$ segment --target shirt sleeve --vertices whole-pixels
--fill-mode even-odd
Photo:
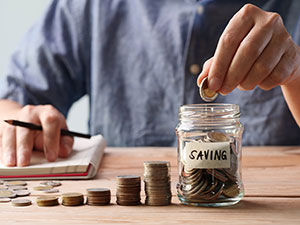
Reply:
[[[28,32],[12,56],[8,73],[3,79],[0,84],[0,98],[16,101],[22,105],[31,104],[35,105],[40,104],[51,104],[54,106],[66,116],[70,107],[74,102],[87,93],[88,75],[90,74],[89,67],[89,57],[90,53],[89,40],[89,1],[73,0],[54,0],[50,5],[42,18]]]

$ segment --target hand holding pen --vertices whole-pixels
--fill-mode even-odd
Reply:
[[[73,137],[68,130],[65,118],[57,109],[49,105],[41,105],[37,106],[27,105],[28,106],[16,108],[17,114],[7,115],[3,119],[10,119],[12,118],[34,124],[29,129],[18,124],[14,126],[4,122],[1,123],[1,133],[2,143],[0,143],[1,162],[7,166],[26,166],[30,164],[30,160],[33,149],[44,151],[45,156],[48,161],[54,161],[59,157],[68,157],[72,150],[73,142],[74,142]]]

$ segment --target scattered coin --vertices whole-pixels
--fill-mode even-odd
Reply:
[[[80,193],[65,193],[63,194],[62,195],[62,204],[66,206],[78,206],[83,204],[84,202],[84,196]]]
[[[29,196],[31,193],[27,190],[17,190],[19,191],[15,191],[15,193],[17,196],[18,197],[22,197]]]
[[[57,181],[43,181],[45,182],[41,182],[40,185],[43,186],[49,186],[56,187],[61,186],[61,182]]]
[[[43,186],[38,186],[34,187],[34,190],[39,191],[43,191],[48,190],[54,188],[51,186],[41,185]]]
[[[7,188],[14,191],[21,190],[27,190],[27,187],[25,186],[10,186]]]
[[[13,191],[9,190],[1,190],[0,193],[0,198],[15,198],[16,196],[16,195]]]
[[[148,161],[144,162],[144,174],[145,192],[146,196],[145,203],[146,205],[159,206],[163,206],[171,204],[171,200],[172,196],[171,189],[170,167],[170,163],[167,161]]]
[[[43,193],[58,193],[59,191],[60,190],[56,188],[52,188],[50,189],[42,190]]]
[[[59,205],[58,198],[59,197],[53,196],[41,196],[37,198],[36,201],[37,205],[40,206],[54,206]]]
[[[13,206],[21,207],[22,206],[28,206],[32,204],[31,200],[29,199],[25,199],[21,198],[19,199],[15,199],[11,201]]]
[[[6,203],[11,201],[11,199],[9,198],[2,198],[1,196],[0,201],[0,203]]]
[[[205,77],[202,81],[199,87],[199,92],[200,96],[203,100],[207,102],[211,102],[215,100],[217,98],[218,94],[217,92],[211,91],[208,87],[208,77]]]
[[[26,182],[22,181],[7,181],[3,184],[8,187],[11,186],[25,186],[28,184]]]

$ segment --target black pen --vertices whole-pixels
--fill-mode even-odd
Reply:
[[[28,128],[32,130],[38,130],[43,131],[42,126],[30,123],[20,121],[16,120],[3,120],[7,123],[11,125],[23,127]],[[84,134],[67,130],[65,129],[61,129],[61,135],[65,135],[74,137],[91,138],[91,135],[87,134]]]

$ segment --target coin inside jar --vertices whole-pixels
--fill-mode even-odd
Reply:
[[[200,96],[203,100],[207,102],[211,102],[215,100],[217,98],[218,94],[218,93],[213,91],[208,88],[208,77],[205,77],[201,82],[200,86],[199,87],[199,92]]]

